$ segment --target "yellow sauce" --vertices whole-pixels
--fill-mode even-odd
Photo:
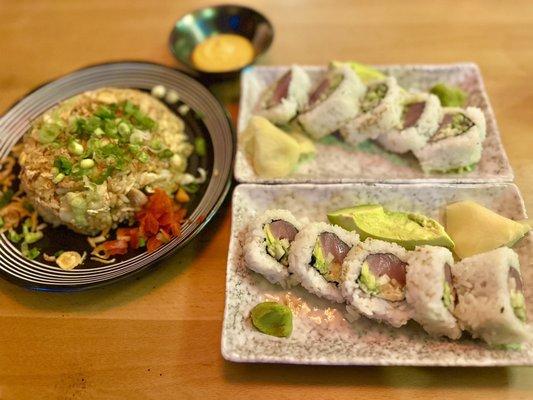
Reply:
[[[195,47],[192,54],[192,61],[197,69],[207,72],[224,72],[238,69],[250,63],[254,57],[254,50],[252,44],[248,39],[238,35],[232,34],[217,34],[206,39]]]

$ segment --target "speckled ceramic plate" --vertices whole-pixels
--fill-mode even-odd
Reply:
[[[496,121],[486,93],[481,75],[477,65],[469,63],[440,65],[395,65],[377,67],[386,73],[395,76],[403,87],[426,90],[440,81],[459,86],[468,93],[468,104],[482,109],[487,119],[487,137],[484,143],[482,159],[474,171],[463,174],[424,174],[414,156],[391,154],[372,142],[366,142],[355,148],[337,144],[317,142],[317,155],[313,160],[303,163],[288,177],[276,179],[264,179],[255,174],[252,164],[243,150],[242,141],[238,141],[234,175],[239,182],[260,183],[289,183],[388,182],[425,181],[470,183],[477,182],[512,182],[513,173],[502,145]],[[263,90],[285,72],[288,66],[262,66],[246,69],[242,74],[238,134],[242,133]],[[325,67],[304,67],[314,80],[324,72]]]
[[[244,229],[253,216],[270,208],[287,208],[297,216],[325,222],[326,212],[360,203],[379,203],[396,210],[421,212],[442,221],[442,210],[447,203],[460,200],[471,199],[505,216],[521,220],[527,216],[517,186],[508,183],[471,185],[427,184],[359,184],[328,185],[239,185],[234,192],[233,203],[232,232],[228,258],[226,289],[226,302],[222,338],[222,355],[228,360],[242,362],[272,362],[306,364],[401,365],[468,366],[533,365],[533,345],[528,344],[520,351],[493,350],[480,341],[464,338],[458,341],[430,338],[414,321],[399,330],[362,318],[352,324],[345,319],[343,306],[334,304],[309,294],[299,287],[286,290],[271,284],[261,276],[246,268],[242,255]],[[293,310],[293,334],[288,338],[278,338],[261,334],[250,325],[249,312],[257,303],[271,299],[286,303]],[[533,268],[530,264],[533,241],[530,235],[518,244],[516,249],[520,256],[528,309],[533,311]]]
[[[188,172],[195,175],[200,166],[207,171],[207,179],[188,204],[188,217],[182,227],[182,234],[149,254],[142,249],[116,257],[116,262],[105,265],[87,259],[83,265],[73,270],[65,271],[43,259],[42,253],[53,254],[59,250],[75,250],[81,253],[90,249],[85,236],[76,234],[64,227],[47,227],[44,231],[44,238],[34,245],[41,249],[41,255],[33,261],[22,256],[19,248],[8,240],[5,234],[0,235],[0,275],[11,281],[29,288],[42,290],[75,291],[106,284],[144,270],[183,246],[203,229],[217,211],[229,189],[234,150],[234,137],[231,124],[223,107],[205,87],[185,74],[165,66],[143,62],[120,62],[91,66],[64,76],[37,89],[19,101],[0,118],[0,158],[5,157],[28,129],[32,120],[59,102],[83,92],[104,87],[130,88],[147,91],[157,84],[179,92],[180,98],[179,104],[167,105],[172,112],[178,113],[185,123],[185,131],[191,142],[198,137],[204,137],[206,144],[205,156],[192,155],[188,161]],[[183,104],[188,105],[191,111],[183,116],[178,111],[178,107]]]

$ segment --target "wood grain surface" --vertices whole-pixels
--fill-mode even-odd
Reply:
[[[145,276],[97,290],[75,294],[34,293],[0,280],[0,399],[285,399],[294,398],[323,399],[533,399],[533,370],[529,368],[431,368],[331,367],[234,364],[223,360],[219,351],[224,299],[225,271],[230,225],[229,200],[200,238]],[[480,65],[509,156],[528,209],[533,211],[533,111],[533,1],[330,1],[278,0],[270,1],[239,1],[257,8],[270,18],[276,30],[275,42],[262,64],[321,64],[333,59],[354,59],[369,63],[435,63],[474,61]],[[35,86],[85,65],[114,60],[137,59],[176,65],[165,44],[173,22],[186,11],[205,5],[212,1],[84,0],[44,1],[0,0],[0,113]]]

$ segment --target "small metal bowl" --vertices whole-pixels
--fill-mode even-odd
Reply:
[[[268,50],[274,38],[274,30],[268,19],[258,12],[250,8],[236,5],[220,5],[199,9],[186,14],[176,21],[169,38],[169,47],[175,58],[189,70],[196,75],[223,78],[235,76],[245,67],[254,63],[256,59]],[[231,71],[217,72],[205,72],[197,69],[190,59],[195,46],[210,36],[220,33],[234,33],[248,38],[254,47],[255,53],[252,62],[240,68]]]

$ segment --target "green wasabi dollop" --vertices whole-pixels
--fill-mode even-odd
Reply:
[[[437,96],[444,107],[462,107],[465,105],[467,98],[467,94],[463,90],[458,87],[450,86],[443,83],[438,83],[430,89],[430,93],[431,93]]]
[[[293,327],[292,324],[292,312],[287,306],[274,302],[264,302],[256,305],[251,311],[251,316],[252,324],[261,332],[268,335],[279,337],[287,337],[291,335]]]

